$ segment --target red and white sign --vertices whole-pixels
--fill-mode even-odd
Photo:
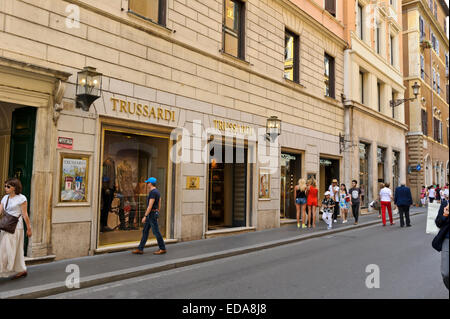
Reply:
[[[70,149],[71,151],[73,148],[73,138],[59,137],[58,138],[58,148]]]

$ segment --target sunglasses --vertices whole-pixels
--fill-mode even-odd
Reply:
[[[8,185],[5,185],[4,187],[9,189],[13,186]]]

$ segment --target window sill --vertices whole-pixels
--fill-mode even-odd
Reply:
[[[288,79],[283,77],[284,83],[286,84],[294,87],[297,86],[303,89],[307,87],[305,86],[299,82]]]
[[[222,54],[222,56],[225,58],[235,62],[241,63],[247,66],[253,65],[251,63],[245,60],[227,53],[222,50],[222,49],[218,51]]]
[[[338,103],[340,102],[334,97],[332,97],[324,95],[324,98],[331,101]]]
[[[127,14],[128,16],[138,20],[141,21],[145,22],[150,25],[155,27],[160,30],[169,33],[167,34],[174,33],[177,31],[167,28],[167,27],[156,22],[151,19],[145,17],[133,11],[129,10],[128,9]]]

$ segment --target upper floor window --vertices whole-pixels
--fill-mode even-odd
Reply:
[[[381,26],[378,24],[377,23],[375,33],[376,31],[375,40],[376,41],[375,46],[376,51],[379,55],[381,52]]]
[[[420,75],[422,80],[425,80],[425,60],[423,55],[420,55]]]
[[[380,82],[377,82],[377,100],[378,112],[381,112],[381,86]]]
[[[437,72],[436,76],[437,80],[436,78],[437,84],[437,92],[439,95],[441,90],[440,85],[440,74]]]
[[[285,32],[285,50],[284,73],[284,77],[292,81],[299,82],[299,39],[298,35],[292,33],[287,30]]]
[[[436,49],[435,50],[438,55],[439,55],[439,41],[436,37],[435,43],[436,41]]]
[[[428,121],[427,114],[426,110],[422,109],[421,114],[422,133],[426,136],[428,135]]]
[[[395,100],[397,96],[397,93],[393,90],[392,89],[392,93],[391,97],[392,101],[396,101]],[[395,107],[391,107],[392,111],[392,118],[395,119]]]
[[[424,20],[420,15],[419,19],[419,23],[420,37],[420,41],[423,41],[425,38],[425,29]]]
[[[439,119],[435,118],[433,118],[434,123],[434,140],[440,143],[444,142],[443,141],[442,136],[442,123]]]
[[[391,65],[394,65],[394,38],[391,34],[390,39],[390,61]]]
[[[336,0],[325,0],[325,10],[329,12],[329,13],[335,17],[336,17]]]
[[[335,98],[335,62],[334,58],[326,53],[325,52],[324,60],[324,64],[325,70],[324,75],[325,91],[325,95],[329,97]]]
[[[431,41],[433,49],[436,51],[436,40],[437,40],[433,32],[431,32]]]
[[[360,85],[360,98],[361,104],[364,104],[365,100],[364,99],[364,74],[361,70],[359,73]]]
[[[231,55],[239,58],[243,60],[245,56],[244,51],[244,15],[244,3],[240,1],[236,0],[225,0],[223,35],[223,47],[224,52]]]
[[[450,75],[449,74],[449,54],[447,53],[445,53],[445,57],[446,71],[446,76]]]
[[[432,71],[433,85],[433,90],[437,90],[436,83],[436,71],[433,67]]]
[[[363,22],[364,24],[363,17],[363,10],[362,6],[358,3],[357,14],[357,35],[362,41],[364,37],[363,34]]]
[[[434,5],[434,15],[437,20],[438,16],[437,3],[435,0]]]
[[[129,10],[130,12],[139,16],[145,19],[147,19],[164,26],[166,25],[166,0],[129,0]]]

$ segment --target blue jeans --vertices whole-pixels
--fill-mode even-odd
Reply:
[[[143,251],[149,235],[150,227],[157,240],[158,244],[158,245],[161,250],[165,250],[165,244],[161,234],[159,230],[158,223],[159,212],[150,212],[150,213],[146,218],[146,219],[143,230],[143,235],[140,244],[138,248],[139,250]]]

